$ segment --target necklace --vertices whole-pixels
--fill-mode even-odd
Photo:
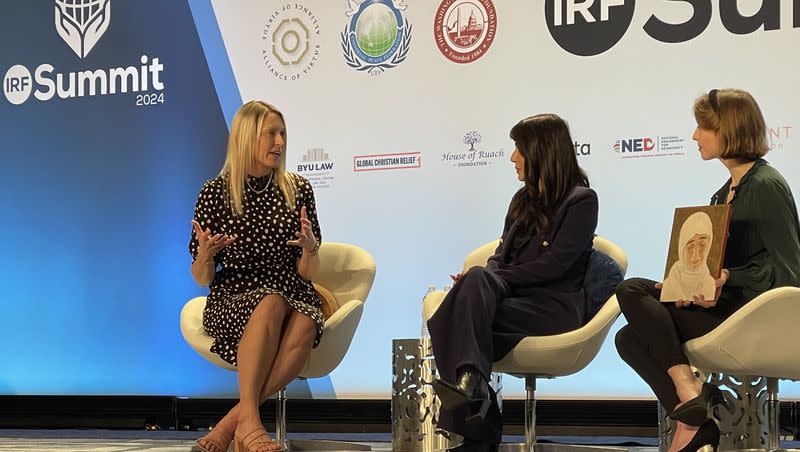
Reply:
[[[250,189],[257,194],[260,194],[264,192],[269,187],[273,177],[274,172],[271,172],[268,179],[266,184],[265,187],[260,190],[256,190],[251,184],[251,181],[249,177],[247,180],[247,184]]]

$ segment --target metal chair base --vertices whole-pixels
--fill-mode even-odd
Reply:
[[[562,444],[538,443],[531,447],[524,443],[501,443],[497,452],[628,452],[629,449],[624,447],[603,446],[581,445]]]
[[[284,440],[285,451],[324,451],[328,452],[335,451],[371,451],[371,446],[362,444],[339,441],[319,440]]]

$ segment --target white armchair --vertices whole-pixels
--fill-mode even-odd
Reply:
[[[715,329],[705,335],[684,343],[684,349],[691,364],[698,369],[708,372],[718,372],[735,375],[762,376],[767,378],[767,388],[769,400],[767,407],[768,435],[767,450],[777,450],[779,445],[779,417],[778,380],[800,380],[800,330],[797,326],[797,320],[800,316],[800,287],[780,287],[763,293],[738,310]]]
[[[525,430],[526,442],[522,444],[500,446],[505,450],[534,451],[537,447],[535,433],[535,386],[537,378],[553,378],[574,374],[586,367],[598,353],[611,327],[621,312],[614,294],[608,300],[600,310],[589,322],[579,329],[562,334],[547,336],[531,336],[524,339],[501,360],[493,363],[493,371],[505,373],[525,379],[526,392],[525,415]],[[611,242],[600,237],[595,237],[593,244],[594,248],[607,254],[619,265],[624,276],[627,269],[627,258],[624,251]],[[464,260],[464,271],[474,266],[484,266],[500,242],[494,241],[482,246],[470,253]],[[423,302],[423,316],[426,321],[435,313],[445,296],[445,292],[437,291],[428,295]],[[578,447],[570,446],[572,450]]]
[[[340,307],[325,323],[322,338],[319,345],[311,353],[309,361],[299,376],[303,378],[315,378],[327,375],[339,365],[348,350],[362,315],[364,304],[371,289],[376,270],[375,262],[368,252],[356,246],[343,243],[324,242],[319,248],[320,266],[313,282],[321,285],[333,293]],[[210,351],[213,339],[204,332],[202,318],[207,297],[198,297],[189,301],[184,307],[181,314],[181,330],[184,337],[191,347],[204,358],[216,365],[235,372],[236,368]],[[369,446],[328,441],[286,441],[285,387],[278,394],[276,413],[276,440],[284,443],[288,450],[346,450],[370,450]]]

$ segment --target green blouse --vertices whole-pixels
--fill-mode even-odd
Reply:
[[[772,288],[783,286],[800,286],[800,229],[797,210],[790,188],[781,174],[763,159],[759,159],[743,177],[734,191],[728,236],[723,267],[729,270],[730,276],[722,291],[720,298],[739,306]],[[731,182],[730,178],[722,188],[713,195],[710,204],[721,204],[726,202]]]

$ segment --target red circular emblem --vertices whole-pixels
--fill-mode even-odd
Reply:
[[[443,55],[453,62],[460,63],[470,63],[482,57],[490,47],[496,34],[497,22],[496,10],[491,0],[443,0],[437,10],[434,20],[434,36],[437,46]]]

